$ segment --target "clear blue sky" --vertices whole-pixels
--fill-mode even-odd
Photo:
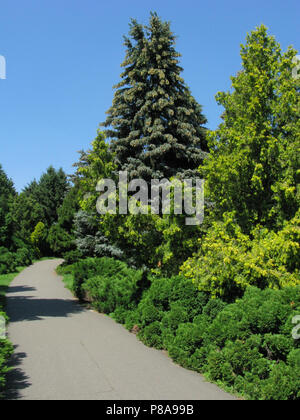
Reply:
[[[216,128],[221,111],[214,99],[215,94],[230,87],[230,77],[240,69],[239,49],[247,33],[262,23],[268,26],[284,49],[291,44],[300,51],[300,0],[209,0],[126,0],[2,0],[0,7],[0,54],[7,58],[7,80],[0,80],[0,162],[19,190],[32,180],[39,177],[51,163],[55,167],[63,167],[67,173],[72,173],[72,165],[77,159],[77,151],[88,146],[95,136],[99,123],[105,119],[105,112],[110,107],[113,97],[112,86],[119,81],[120,65],[124,58],[123,35],[128,33],[128,24],[131,16],[143,23],[147,22],[150,11],[156,11],[165,20],[171,21],[173,30],[178,37],[177,49],[182,55],[181,63],[185,70],[183,75],[194,96],[202,106],[207,117],[209,128]]]

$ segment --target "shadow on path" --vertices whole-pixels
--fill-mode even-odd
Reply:
[[[10,359],[9,366],[10,370],[7,375],[7,382],[4,396],[5,400],[16,400],[20,398],[20,391],[31,386],[31,383],[27,380],[29,379],[19,366],[22,364],[22,360],[26,357],[26,354],[21,352],[17,353],[17,347],[19,346],[14,346],[14,353]]]
[[[36,289],[35,287],[23,286],[9,286],[9,288],[7,290],[8,298],[10,294],[19,293],[27,292],[31,292],[36,291]]]
[[[41,299],[30,296],[7,296],[8,306],[8,311],[11,323],[23,321],[35,321],[47,317],[67,317],[73,314],[81,313],[86,309],[73,300],[53,299]]]

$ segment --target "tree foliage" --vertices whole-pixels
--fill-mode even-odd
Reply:
[[[144,27],[135,20],[131,21],[129,37],[125,37],[126,57],[121,66],[125,68],[121,76],[121,81],[117,86],[112,106],[108,111],[108,116],[103,125],[108,128],[105,132],[110,141],[118,169],[127,170],[130,178],[142,178],[148,181],[152,178],[169,178],[178,174],[185,175],[195,174],[195,170],[202,161],[207,149],[207,145],[203,126],[206,122],[201,107],[192,96],[190,91],[180,75],[183,69],[179,65],[180,54],[175,50],[175,36],[171,31],[169,22],[163,22],[156,14],[151,14],[149,25]]]
[[[59,208],[62,204],[66,194],[69,188],[69,184],[65,172],[61,169],[57,170],[50,166],[47,170],[41,177],[34,189],[33,187],[32,195],[43,209],[47,227],[49,228],[52,224],[56,222],[58,218],[57,212]]]
[[[242,70],[232,79],[232,91],[218,93],[216,102],[224,107],[223,122],[218,129],[210,134],[209,143],[211,152],[202,169],[202,173],[206,180],[206,192],[215,205],[215,214],[219,217],[225,212],[234,212],[237,223],[248,233],[257,223],[272,228],[280,228],[285,220],[291,220],[299,207],[299,179],[300,123],[299,80],[292,77],[293,61],[296,51],[290,48],[286,53],[282,53],[279,45],[272,36],[268,35],[266,27],[261,26],[248,35],[246,44],[241,48]]]
[[[8,178],[1,165],[0,166],[0,246],[4,246],[10,248],[12,245],[13,224],[11,211],[10,207],[12,201],[16,194],[12,181]]]

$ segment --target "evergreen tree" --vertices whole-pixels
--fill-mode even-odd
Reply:
[[[170,28],[170,23],[163,21],[153,12],[150,18],[149,26],[143,26],[132,20],[130,27],[129,38],[125,36],[125,45],[127,49],[126,59],[121,66],[125,68],[121,76],[122,80],[117,86],[112,106],[108,111],[108,117],[102,125],[107,128],[106,133],[107,137],[111,139],[111,147],[115,155],[115,159],[118,170],[128,170],[130,179],[140,177],[148,181],[152,178],[169,178],[173,176],[194,176],[208,149],[203,126],[206,122],[201,107],[192,96],[189,89],[180,75],[183,69],[179,65],[180,54],[174,49],[175,37]]]
[[[13,182],[8,178],[1,165],[0,166],[0,246],[3,246],[7,248],[11,248],[11,241],[13,230],[13,223],[11,211],[11,205],[13,198],[17,195],[13,185]]]
[[[76,169],[76,174],[70,177],[74,184],[78,189],[78,200],[81,208],[85,211],[89,211],[94,212],[96,208],[96,202],[98,197],[98,193],[96,193],[96,186],[101,179],[112,177],[112,173],[115,168],[113,161],[113,155],[110,150],[109,146],[106,142],[104,133],[98,130],[96,138],[92,143],[92,148],[86,151],[83,150],[79,152],[80,156],[79,161],[73,165]]]
[[[22,192],[17,196],[16,196],[12,206],[12,212],[14,224],[14,231],[18,238],[25,242],[30,242],[30,236],[39,222],[47,223],[46,222],[43,208],[32,195],[28,193],[28,190]]]
[[[101,257],[105,256],[117,258],[121,258],[123,256],[123,252],[117,247],[110,243],[107,238],[101,230],[99,223],[99,218],[97,214],[80,210],[75,216],[75,221],[74,221],[76,241],[77,248],[83,256],[88,257],[95,257],[93,256]]]
[[[70,233],[73,231],[74,219],[75,214],[79,211],[79,205],[78,201],[79,187],[74,185],[69,191],[65,197],[63,202],[61,206],[58,210],[58,223],[61,227],[63,229]]]
[[[30,189],[31,193],[36,201],[42,206],[44,213],[44,217],[48,228],[54,223],[58,221],[58,216],[57,212],[62,204],[65,197],[70,187],[67,177],[65,173],[62,169],[55,170],[51,165],[47,170],[41,177],[38,183],[35,183]]]
[[[74,219],[74,232],[76,240],[77,250],[84,256],[100,256],[119,257],[123,254],[119,249],[109,242],[103,231],[102,222],[103,217],[96,212],[96,202],[99,195],[96,191],[96,186],[101,179],[112,177],[115,166],[113,162],[113,155],[105,139],[105,134],[99,130],[96,137],[92,144],[91,150],[84,151],[80,151],[80,158],[78,162],[74,164],[77,172],[71,178],[78,191],[77,197],[81,210],[76,213]]]
[[[49,246],[52,253],[56,256],[61,257],[67,252],[71,251],[75,249],[75,241],[73,236],[59,225],[59,223],[56,223],[51,226],[47,239],[47,242]]]
[[[300,125],[299,80],[293,77],[294,58],[296,51],[290,48],[284,54],[273,37],[269,36],[265,26],[261,26],[247,36],[247,42],[241,50],[243,68],[232,80],[232,92],[220,92],[217,96],[218,103],[224,107],[223,122],[220,126],[210,137],[210,155],[205,163],[202,174],[206,181],[206,192],[215,204],[214,212],[220,220],[224,212],[233,212],[235,219],[247,234],[258,224],[277,229],[283,225],[284,220],[291,220],[299,207],[300,197],[299,192]]]

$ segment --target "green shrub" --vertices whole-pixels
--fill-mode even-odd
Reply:
[[[149,311],[156,313],[155,320],[161,320],[163,314],[169,312],[172,307],[174,311],[176,307],[176,302],[188,315],[188,321],[192,320],[196,315],[200,314],[208,301],[208,297],[206,294],[199,292],[192,282],[182,276],[176,276],[169,278],[158,278],[149,276],[150,284],[149,289],[145,292],[138,309],[141,313],[141,321],[144,326],[152,322],[148,315]]]
[[[33,252],[31,249],[24,247],[19,249],[18,249],[15,255],[15,259],[17,266],[28,266],[32,264],[33,260]]]
[[[143,272],[140,270],[129,269],[126,264],[107,257],[102,258],[97,260],[97,269],[98,273],[96,276],[89,278],[83,283],[82,288],[93,302],[93,306],[99,311],[105,313],[112,313],[118,308],[129,309],[133,307],[137,293],[143,278]]]
[[[6,248],[2,247],[0,247],[0,275],[3,274],[14,273],[12,272],[16,271],[17,265],[15,255],[7,250]]]
[[[50,249],[52,253],[56,256],[60,256],[69,251],[75,248],[74,239],[70,233],[57,223],[56,223],[51,226],[47,238],[47,242]]]
[[[230,302],[243,295],[248,286],[255,286],[261,289],[270,288],[274,290],[300,285],[299,263],[300,259],[300,219],[299,211],[292,220],[285,223],[284,227],[278,232],[269,231],[259,226],[249,235],[245,235],[237,224],[233,214],[224,214],[224,221],[214,222],[212,226],[201,240],[201,244],[199,252],[185,262],[181,269],[183,275],[190,279],[203,291],[209,292],[213,296],[218,296]]]
[[[300,286],[277,290],[248,287],[242,298],[238,299],[233,303],[227,303],[217,298],[209,299],[209,295],[201,291],[188,279],[182,276],[167,278],[154,277],[128,267],[125,263],[109,258],[90,258],[60,269],[66,272],[73,272],[79,293],[88,295],[97,310],[109,314],[128,329],[137,333],[140,340],[149,346],[167,350],[174,361],[187,368],[203,373],[212,380],[224,386],[231,391],[252,399],[279,399],[294,400],[299,398],[300,340],[292,339],[293,317],[300,314]]]
[[[179,325],[180,324],[189,322],[190,318],[190,316],[186,309],[181,305],[181,302],[175,302],[170,304],[172,305],[171,306],[169,311],[165,313],[162,319],[162,325],[164,330],[170,330],[170,332],[175,333]]]
[[[162,335],[161,324],[159,321],[155,321],[149,325],[146,326],[138,335],[142,342],[148,346],[158,348],[156,349],[161,349],[163,348]]]
[[[254,288],[249,288],[242,299],[233,304],[227,305],[216,317],[205,331],[203,339],[202,349],[215,346],[210,352],[206,352],[206,361],[202,361],[203,369],[210,378],[232,387],[233,391],[239,392],[253,399],[299,399],[299,382],[295,374],[300,368],[299,340],[292,340],[292,318],[299,313],[300,287],[278,290],[261,290]],[[286,390],[280,390],[283,385],[286,384]],[[201,315],[197,321],[201,323]],[[289,378],[287,383],[285,375]],[[193,358],[196,354],[196,349]]]
[[[65,265],[64,263],[59,266],[58,266],[56,270],[59,275],[67,275],[71,274],[72,276],[74,275],[74,271],[75,265],[73,264],[69,265]]]
[[[219,380],[229,385],[233,385],[237,376],[245,376],[246,373],[251,372],[258,366],[260,361],[263,359],[263,355],[259,351],[261,343],[261,337],[254,335],[244,341],[240,340],[232,341],[228,340],[222,350],[218,348],[215,350],[210,352],[207,358],[206,370],[210,378],[215,381]],[[264,376],[266,373],[264,368],[260,375]]]
[[[126,315],[126,326],[131,328],[136,324],[139,329],[138,337],[147,345],[167,349],[173,360],[183,366],[206,374],[210,379],[224,385],[232,391],[242,394],[251,399],[297,399],[298,392],[297,388],[299,381],[295,380],[285,391],[280,391],[280,375],[286,374],[290,379],[295,377],[294,371],[300,366],[299,340],[292,340],[292,318],[300,312],[300,287],[278,290],[262,290],[252,287],[248,288],[242,298],[231,304],[226,303],[219,299],[207,300],[207,296],[198,291],[194,295],[195,287],[188,289],[186,281],[177,277],[172,279],[151,279],[151,286],[144,294],[137,308]],[[189,292],[180,294],[180,290]],[[198,308],[195,304],[195,298],[198,303]],[[189,293],[191,297],[189,305]]]
[[[67,252],[64,254],[63,255],[64,261],[63,265],[68,266],[68,265],[72,265],[78,262],[83,258],[82,253],[78,250],[73,250],[68,252]]]
[[[260,385],[261,392],[260,399],[277,401],[282,400],[300,400],[300,369],[299,364],[297,367],[288,365],[283,362],[278,363],[280,364],[275,364],[272,369],[270,373],[269,378],[263,381]]]
[[[1,395],[5,385],[6,379],[6,375],[8,371],[7,363],[9,359],[13,352],[13,346],[8,340],[4,339],[0,339],[0,397]]]
[[[262,347],[265,351],[266,357],[272,360],[281,360],[286,361],[287,357],[293,349],[294,345],[294,340],[290,337],[278,334],[269,334],[264,335],[264,342]]]
[[[82,299],[84,295],[83,293],[82,286],[85,280],[90,279],[88,278],[93,277],[98,274],[98,266],[99,260],[97,259],[91,258],[87,258],[87,259],[80,261],[74,265],[73,269],[74,281],[73,286],[73,290],[76,296],[80,299]]]
[[[136,309],[126,315],[125,322],[126,327],[130,330],[136,325],[140,330],[139,337],[147,346],[151,342],[156,342],[155,347],[162,348],[160,347],[168,348],[169,343],[173,341],[175,332],[181,323],[192,321],[196,315],[200,315],[208,300],[207,295],[198,291],[194,284],[182,276],[177,276],[170,278],[164,278],[149,276],[150,286],[144,293]],[[151,330],[153,335],[150,341],[149,335]],[[146,335],[143,333],[146,329]],[[155,327],[151,328],[154,323]]]

